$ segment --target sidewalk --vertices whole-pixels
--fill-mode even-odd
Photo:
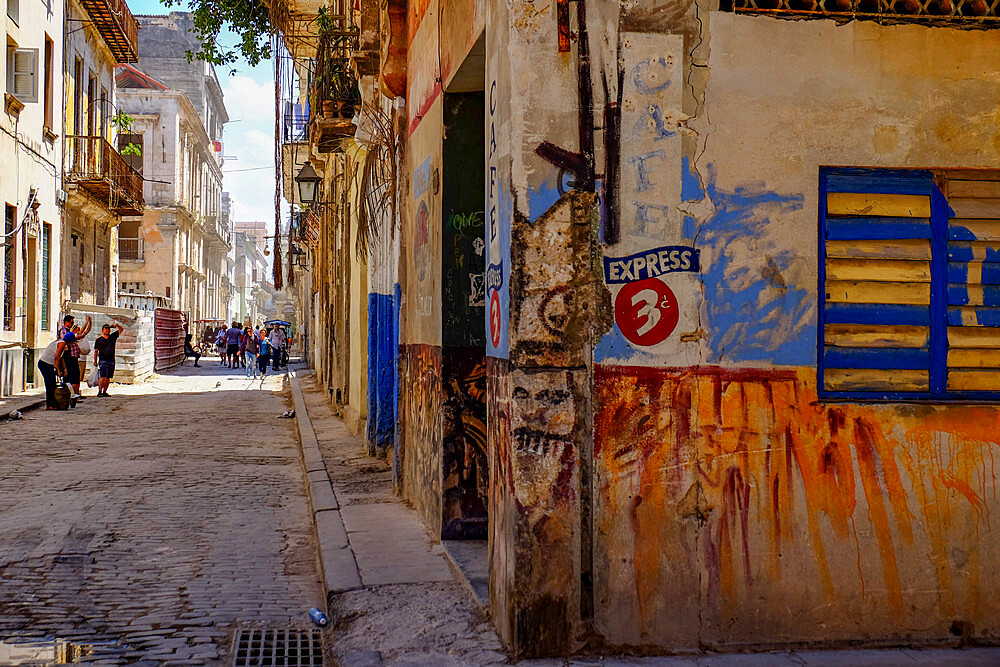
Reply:
[[[353,667],[385,664],[486,665],[511,664],[500,641],[469,590],[470,583],[458,580],[443,557],[445,547],[430,539],[418,517],[393,494],[391,468],[385,461],[368,457],[363,441],[350,433],[343,421],[336,417],[310,370],[300,367],[290,372],[303,458],[308,476],[315,528],[318,533],[332,632],[327,635],[338,664]],[[910,666],[915,665],[1000,665],[1000,648],[921,649],[894,649],[807,651],[780,651],[745,654],[700,654],[679,656],[633,657],[578,656],[568,659],[528,660],[517,663],[539,667],[759,666],[846,665]],[[451,558],[461,558],[463,545],[450,543],[446,548],[459,550]],[[482,581],[473,581],[472,588],[482,588]]]
[[[291,384],[320,549],[323,573],[327,589],[333,653],[340,664],[353,666],[387,664],[484,665],[506,664],[507,657],[496,634],[443,556],[443,548],[431,541],[417,515],[392,494],[391,468],[385,461],[368,457],[361,440],[348,431],[316,386],[311,371],[293,370]]]
[[[0,421],[6,420],[11,411],[16,410],[23,412],[45,406],[45,392],[43,386],[27,390],[9,397],[0,398]]]

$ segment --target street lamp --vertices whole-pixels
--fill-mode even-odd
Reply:
[[[317,189],[322,179],[313,168],[310,162],[306,162],[294,179],[297,185],[300,202],[307,207],[311,207],[318,202],[316,201]]]

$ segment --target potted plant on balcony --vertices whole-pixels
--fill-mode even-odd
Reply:
[[[132,126],[134,119],[123,111],[118,111],[111,119],[112,124],[115,128],[119,137],[126,135],[130,137],[132,133]],[[142,156],[141,148],[136,144],[129,140],[124,146],[120,146],[119,151],[121,155]]]

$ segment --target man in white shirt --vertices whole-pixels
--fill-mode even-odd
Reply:
[[[273,369],[277,371],[284,355],[284,345],[286,338],[284,333],[277,324],[274,326],[268,337],[269,342],[272,349]]]

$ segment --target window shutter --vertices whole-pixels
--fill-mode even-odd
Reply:
[[[37,102],[37,73],[38,51],[34,49],[16,49],[13,53],[13,59],[12,94],[23,102]]]
[[[969,171],[956,173],[945,181],[949,209],[948,232],[948,318],[947,389],[953,392],[967,392],[1000,391],[1000,181],[994,173],[991,180]]]
[[[943,303],[932,289],[932,275],[937,273],[932,252],[936,236],[943,236],[943,228],[936,231],[932,210],[941,194],[934,195],[934,180],[930,172],[898,172],[847,169],[825,171],[821,176],[821,274],[822,301],[820,341],[820,391],[833,395],[930,394],[942,383],[931,352],[943,345],[943,323],[935,325],[935,310],[943,310]]]

